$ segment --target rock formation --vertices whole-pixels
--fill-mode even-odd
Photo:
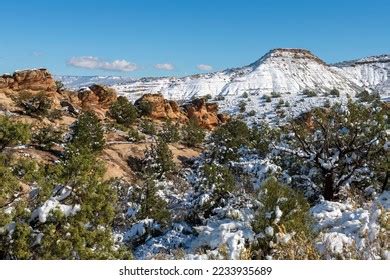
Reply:
[[[11,75],[4,75],[0,76],[0,90],[5,89],[5,90],[20,91],[24,90],[35,91],[39,91],[56,92],[57,88],[55,81],[52,77],[50,73],[45,69],[37,69],[35,70],[28,70],[18,71]]]
[[[181,106],[175,101],[167,100],[160,94],[145,94],[135,102],[136,107],[145,102],[151,104],[151,112],[149,116],[154,119],[170,119],[182,122],[187,122],[191,118],[195,118],[201,126],[208,129],[212,129],[218,125],[227,121],[229,119],[226,115],[218,113],[218,105],[215,103],[207,103],[205,99],[201,98],[192,100],[192,101]]]

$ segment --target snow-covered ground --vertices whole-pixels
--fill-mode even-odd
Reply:
[[[181,218],[181,213],[187,213],[208,200],[208,193],[197,193],[194,187],[199,178],[195,167],[184,172],[188,187],[184,192],[171,181],[158,181],[160,189],[159,195],[167,201],[170,208],[176,219],[168,229],[158,236],[146,237],[146,241],[133,249],[136,259],[152,259],[156,258],[181,259],[241,259],[245,254],[247,246],[255,241],[258,237],[251,226],[255,218],[255,211],[261,204],[253,194],[242,191],[240,195],[235,195],[227,198],[224,205],[214,208],[211,215],[203,220],[202,225],[192,226],[186,220]],[[381,223],[382,219],[390,213],[390,192],[386,191],[381,194],[371,193],[371,197],[364,205],[360,205],[351,200],[340,202],[320,201],[309,210],[313,220],[313,230],[316,234],[315,245],[322,258],[329,259],[345,258],[382,259],[390,259],[390,247],[383,246],[384,238],[389,234]],[[281,168],[276,165],[269,158],[262,159],[256,155],[249,152],[243,155],[238,161],[231,163],[233,168],[238,168],[244,173],[250,176],[253,188],[257,188],[270,176],[281,172]],[[147,228],[159,227],[152,219],[141,220],[137,221],[128,228],[118,233],[123,240],[130,241],[148,233]],[[278,240],[287,244],[293,235],[279,233]],[[284,213],[276,206],[275,223],[276,225]],[[273,228],[269,226],[263,234],[272,236],[274,232]],[[130,216],[134,215],[136,207],[131,206],[128,212]],[[202,157],[200,157],[197,164],[202,167]]]

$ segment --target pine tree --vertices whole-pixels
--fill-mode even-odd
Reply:
[[[137,219],[145,219],[150,218],[158,222],[162,227],[167,227],[171,219],[171,216],[169,211],[167,202],[159,196],[157,194],[157,189],[155,181],[153,179],[147,178],[141,188],[140,210],[137,214]]]

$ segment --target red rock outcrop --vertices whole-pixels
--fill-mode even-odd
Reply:
[[[195,118],[201,126],[207,129],[212,129],[221,124],[225,122],[229,119],[227,115],[218,113],[218,103],[207,103],[204,98],[200,98],[191,101],[191,102],[184,105],[185,110],[188,118]]]
[[[55,81],[52,77],[50,73],[45,69],[38,69],[34,70],[28,70],[18,71],[11,75],[4,75],[0,76],[0,89],[10,90],[15,91],[29,90],[30,91],[39,91],[56,92],[57,88]]]
[[[151,111],[149,116],[154,119],[170,119],[179,121],[184,122],[188,120],[187,116],[185,114],[181,109],[179,105],[174,101],[167,100],[160,94],[145,94],[139,99],[135,102],[135,106],[140,106],[144,102],[149,103],[151,107]]]
[[[107,109],[112,103],[116,101],[117,97],[116,91],[115,90],[105,86],[97,85],[93,85],[88,88],[81,89],[78,93],[78,97],[81,102],[81,106],[84,108],[88,108],[99,107]]]
[[[218,105],[215,103],[208,103],[202,98],[193,100],[190,102],[181,106],[174,101],[167,100],[160,94],[146,94],[136,101],[134,105],[139,106],[143,102],[148,102],[151,106],[151,110],[150,117],[154,119],[170,119],[182,122],[187,122],[191,118],[195,118],[201,126],[207,129],[212,129],[220,124],[225,122],[229,119],[227,115],[218,113]]]

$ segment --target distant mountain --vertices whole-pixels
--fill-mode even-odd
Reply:
[[[382,93],[389,95],[390,93],[390,55],[381,55],[377,56],[372,56],[361,59],[349,61],[346,61],[339,63],[333,65],[340,68],[345,72],[360,82],[362,86],[372,88],[377,90]]]
[[[83,87],[89,86],[93,84],[99,84],[111,86],[120,83],[130,82],[134,80],[131,78],[122,77],[118,76],[79,76],[57,75],[53,76],[56,80],[60,80],[67,88],[76,89]]]
[[[239,68],[229,69],[218,72],[181,77],[143,78],[135,80],[128,78],[109,76],[105,77],[95,76],[88,77],[66,76],[56,76],[67,86],[73,88],[99,83],[114,87],[120,93],[127,96],[131,99],[135,99],[146,93],[152,93],[161,92],[166,98],[178,100],[190,99],[194,96],[203,96],[208,95],[214,96],[241,95],[245,92],[249,94],[268,94],[272,92],[297,94],[306,89],[322,92],[326,92],[334,88],[338,89],[341,93],[353,95],[364,88],[370,88],[378,90],[386,96],[390,91],[390,55],[376,56],[329,65],[314,55],[310,51],[302,49],[274,49],[269,52],[252,64]]]
[[[179,100],[188,99],[194,96],[202,96],[209,95],[213,96],[241,95],[245,92],[249,94],[270,94],[271,92],[284,93],[288,92],[294,94],[301,92],[306,89],[315,90],[323,92],[336,88],[342,92],[351,94],[361,89],[359,82],[347,75],[339,68],[328,65],[309,51],[301,49],[274,49],[255,62],[247,66],[240,68],[230,69],[219,72],[189,76],[181,78],[146,78],[123,84],[117,84],[113,86],[118,91],[130,97],[137,96],[150,92],[160,92],[167,98]]]

